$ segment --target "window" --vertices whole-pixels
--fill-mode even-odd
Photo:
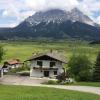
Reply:
[[[50,67],[51,67],[55,66],[55,62],[50,62]]]
[[[57,75],[57,71],[54,71],[54,75]]]
[[[37,61],[37,65],[41,67],[42,67],[42,61]]]

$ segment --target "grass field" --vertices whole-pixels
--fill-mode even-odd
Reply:
[[[94,62],[97,54],[100,49],[100,45],[89,45],[88,42],[83,42],[77,41],[73,42],[69,41],[65,42],[51,42],[47,43],[43,42],[14,42],[2,41],[4,42],[0,42],[0,45],[3,45],[5,51],[5,55],[3,60],[2,62],[4,62],[6,60],[14,58],[20,59],[22,61],[26,60],[26,59],[32,55],[32,53],[48,51],[50,51],[50,49],[56,50],[62,53],[66,58],[66,60],[69,60],[71,55],[75,53],[76,54],[85,54],[89,57],[92,62]],[[79,92],[73,91],[64,90],[54,89],[46,88],[34,87],[16,86],[10,86],[0,85],[0,100],[99,100],[100,98],[100,96],[98,95],[86,93]],[[97,83],[85,83],[81,82],[83,83],[77,83],[73,85],[83,85],[96,86],[100,86],[100,85],[97,85]]]
[[[3,46],[5,50],[5,54],[4,59],[3,61],[9,59],[16,58],[21,60],[22,61],[26,60],[26,59],[32,55],[32,53],[40,52],[43,51],[43,52],[45,51],[49,51],[51,49],[56,50],[62,53],[66,58],[66,60],[69,60],[71,55],[75,53],[76,54],[86,54],[88,57],[89,55],[89,57],[91,61],[95,61],[96,56],[99,50],[100,50],[100,46],[99,44],[97,45],[89,45],[88,42],[76,41],[59,42],[45,42],[47,43],[43,42],[10,42],[6,41],[8,42],[3,41],[5,42],[0,42],[0,45],[4,45]]]
[[[12,86],[0,85],[0,100],[98,100],[100,99],[100,95],[98,95],[87,93],[72,91],[66,90],[54,89],[50,88],[34,87],[18,86]]]

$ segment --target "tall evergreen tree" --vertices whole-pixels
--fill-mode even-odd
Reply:
[[[0,63],[3,59],[4,53],[4,50],[2,46],[0,46]]]
[[[97,56],[96,62],[94,67],[93,76],[93,80],[97,82],[100,82],[100,51]]]

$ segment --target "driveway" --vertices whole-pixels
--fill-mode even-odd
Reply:
[[[5,75],[4,77],[0,79],[0,83],[3,84],[7,84],[20,85],[25,85],[29,84],[30,86],[33,85],[40,84],[49,80],[48,78],[37,78],[26,76],[24,77],[16,75]]]
[[[40,84],[47,81],[51,79],[44,78],[40,79],[42,78],[34,78],[26,77],[16,76],[12,75],[14,76],[10,75],[6,75],[8,76],[4,76],[1,80],[0,78],[0,82],[1,84],[14,85],[18,85],[33,86],[47,87],[54,88],[65,89],[70,90],[74,90],[79,91],[92,93],[100,95],[100,87],[96,87],[86,86],[72,86],[58,85],[46,85]]]

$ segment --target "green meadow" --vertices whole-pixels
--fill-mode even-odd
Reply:
[[[85,54],[89,57],[92,62],[94,62],[97,54],[98,52],[99,50],[100,52],[100,44],[96,45],[90,45],[89,42],[83,41],[85,42],[79,41],[65,41],[61,42],[63,41],[59,42],[20,42],[16,41],[18,42],[14,41],[11,42],[7,41],[1,41],[0,44],[1,46],[2,44],[5,51],[5,53],[3,61],[14,58],[20,59],[22,61],[26,60],[28,58],[32,55],[32,53],[42,52],[49,51],[52,49],[53,50],[55,50],[62,53],[66,58],[67,62],[70,59],[71,55],[76,54]]]
[[[59,89],[48,88],[42,87],[35,87],[19,86],[12,86],[0,85],[0,100],[98,100],[100,99],[100,95],[93,94],[89,93],[72,91]]]
[[[55,50],[62,53],[66,58],[67,62],[73,54],[86,54],[88,56],[92,63],[94,63],[97,54],[100,50],[100,44],[96,45],[90,45],[89,42],[83,41],[76,41],[52,42],[30,42],[6,41],[1,41],[0,44],[1,45],[3,46],[5,53],[2,63],[6,60],[16,58],[21,60],[22,61],[26,60],[28,58],[32,55],[32,53],[44,52],[46,51]],[[18,86],[14,86],[0,85],[0,100],[99,100],[100,98],[100,96],[95,94],[80,92],[76,91],[72,91],[59,89],[48,88],[36,87]],[[91,86],[95,86],[99,87],[100,86],[99,83],[94,83],[80,82],[72,85],[82,85]]]

